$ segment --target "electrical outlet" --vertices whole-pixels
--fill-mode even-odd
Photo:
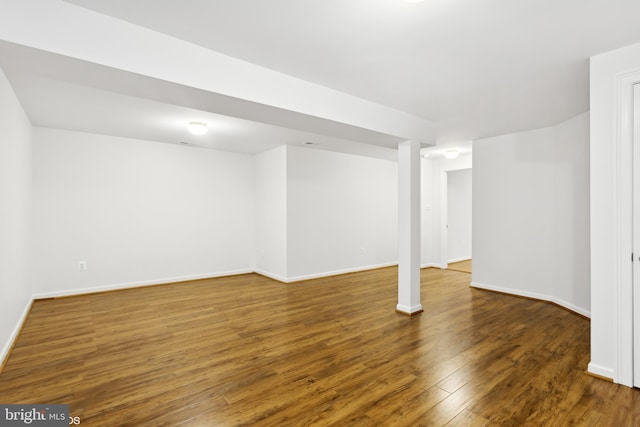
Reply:
[[[87,269],[87,265],[86,261],[78,261],[78,270],[81,271],[86,271]]]

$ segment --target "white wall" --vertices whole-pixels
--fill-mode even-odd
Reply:
[[[430,159],[421,158],[421,244],[421,266],[424,267],[439,265],[439,260],[437,260],[434,254],[435,247],[434,244],[434,233],[440,231],[435,229],[435,220],[438,216],[439,202],[434,195],[434,161]]]
[[[471,259],[472,251],[471,239],[472,231],[472,169],[460,170],[447,172],[447,254],[449,263],[468,259]]]
[[[256,271],[285,282],[287,276],[287,147],[285,145],[266,151],[255,156],[256,208]]]
[[[153,142],[42,128],[34,128],[34,202],[32,278],[35,293],[41,295],[59,295],[73,292],[211,276],[252,270],[254,266],[254,183],[252,171],[253,162],[251,156]],[[87,261],[88,271],[78,271],[78,260]]]
[[[35,127],[34,140],[34,158],[33,285],[36,296],[59,295],[220,275],[254,270],[282,281],[290,281],[397,263],[397,162],[299,147],[284,146],[252,156],[152,142]],[[87,271],[78,271],[78,261],[87,261]]]
[[[589,139],[588,135],[589,115],[586,113],[553,127],[474,141],[473,198],[473,282],[474,286],[554,301],[577,312],[590,315],[589,252],[588,242],[589,230],[588,208],[589,204]]]
[[[397,263],[397,163],[392,161],[293,146],[289,146],[287,158],[288,207],[287,212],[288,234],[288,280],[292,280]]]
[[[591,312],[591,354],[590,371],[630,385],[630,371],[619,363],[624,360],[627,367],[632,349],[629,340],[631,318],[618,305],[618,292],[629,294],[628,289],[617,289],[622,275],[629,279],[630,272],[623,272],[620,267],[628,257],[629,253],[619,253],[619,240],[623,239],[619,227],[623,226],[618,215],[623,215],[631,219],[631,215],[618,211],[618,204],[624,198],[630,199],[631,180],[630,169],[620,170],[617,165],[618,150],[624,150],[622,157],[630,158],[628,147],[621,147],[617,119],[627,120],[616,104],[617,89],[616,82],[627,75],[640,73],[640,43],[592,57],[590,64],[591,143],[590,172],[591,198],[590,212],[591,218]],[[625,212],[630,212],[631,208],[630,204],[619,207]],[[618,337],[626,342],[618,342]]]
[[[0,364],[17,333],[31,301],[31,291],[28,280],[29,256],[28,252],[31,187],[31,126],[2,70],[0,68]]]
[[[582,309],[584,314],[589,314],[591,305],[589,229],[590,225],[589,204],[589,113],[585,113],[554,127],[554,160],[556,164],[554,169],[552,201],[553,211],[553,254],[554,260],[552,272],[553,286],[551,295]]]
[[[552,201],[553,183],[553,128],[545,128],[532,131],[486,139],[474,142],[473,201],[473,252],[474,256],[473,277],[474,285],[507,289],[514,293],[533,293],[547,296],[551,290],[552,243],[553,233]]]

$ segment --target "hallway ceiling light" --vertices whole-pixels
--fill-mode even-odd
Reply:
[[[207,124],[202,122],[190,122],[187,127],[190,133],[194,134],[195,135],[203,135],[207,133],[208,129]]]
[[[460,152],[457,150],[447,150],[446,152],[445,150],[444,157],[447,159],[455,159],[458,157],[459,157]]]

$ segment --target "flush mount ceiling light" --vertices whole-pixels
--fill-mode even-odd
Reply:
[[[458,156],[459,158],[460,152],[457,150],[447,150],[446,152],[445,150],[444,157],[447,159],[456,159]]]
[[[187,127],[190,133],[194,134],[195,135],[203,135],[207,133],[208,129],[207,124],[202,122],[190,122]]]

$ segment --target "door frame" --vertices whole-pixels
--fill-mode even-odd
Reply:
[[[633,386],[640,387],[640,274],[640,148],[640,83],[634,85],[633,90],[634,91],[633,100],[634,107],[633,114],[633,188],[632,224],[633,232],[633,252],[632,275],[633,311],[632,315],[633,347]]]
[[[613,289],[616,313],[613,317],[614,323],[614,354],[615,369],[613,375],[614,382],[633,387],[633,273],[630,258],[633,248],[633,223],[632,219],[633,195],[633,151],[634,129],[634,86],[640,83],[640,68],[631,71],[619,73],[614,76],[613,106],[614,133],[612,137],[614,152],[614,184],[612,189],[613,207],[613,216],[612,233],[614,253]]]

